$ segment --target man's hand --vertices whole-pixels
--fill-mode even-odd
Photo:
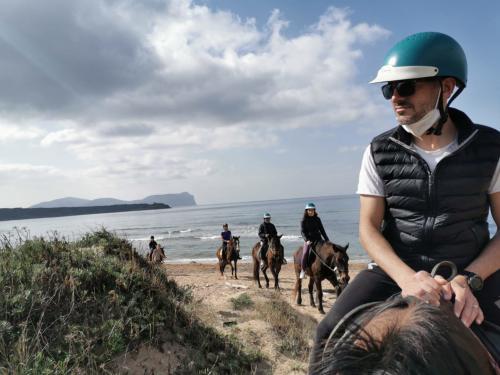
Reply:
[[[462,320],[462,321],[468,328],[474,321],[478,324],[481,324],[485,318],[476,298],[469,287],[465,275],[457,275],[449,284],[448,288],[455,294],[454,311],[455,315]]]
[[[311,241],[306,241],[307,246],[308,245],[311,245]]]
[[[418,271],[404,281],[400,286],[402,290],[401,294],[403,297],[410,296],[414,296],[426,302],[439,307],[442,287],[440,283],[436,280],[426,271]]]

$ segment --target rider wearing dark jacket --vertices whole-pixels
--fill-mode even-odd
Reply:
[[[308,203],[305,208],[304,215],[301,224],[301,230],[302,236],[305,242],[303,247],[301,264],[302,268],[301,272],[299,277],[302,279],[305,278],[305,268],[307,268],[307,262],[309,251],[310,246],[315,246],[317,242],[322,240],[329,241],[329,239],[326,233],[320,218],[317,214],[316,209],[314,203]]]
[[[148,259],[152,260],[151,259],[152,253],[153,253],[157,246],[157,242],[155,240],[153,234],[150,238],[149,247]]]
[[[329,239],[326,233],[320,218],[316,213],[312,216],[308,216],[306,212],[303,218],[301,224],[301,233],[305,242],[310,241],[311,243],[315,243],[322,240],[329,241]]]
[[[227,222],[226,224],[223,224],[223,232],[221,232],[222,246],[222,253],[224,258],[227,250],[227,245],[230,240],[231,240],[232,236],[231,231],[229,231]]]
[[[268,238],[271,236],[277,236],[277,231],[275,226],[270,221],[272,216],[268,213],[265,213],[263,217],[264,221],[261,224],[259,228],[258,235],[261,241],[261,248],[260,250],[261,266],[265,265],[263,259],[264,259],[267,252],[268,244]]]

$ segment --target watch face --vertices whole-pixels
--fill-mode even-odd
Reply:
[[[472,290],[477,291],[481,290],[483,285],[482,279],[476,276],[472,276],[469,280],[469,285]]]

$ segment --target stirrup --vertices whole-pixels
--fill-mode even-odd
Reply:
[[[305,279],[307,278],[304,270],[301,270],[299,277],[301,279]]]

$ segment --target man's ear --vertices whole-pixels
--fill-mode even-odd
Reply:
[[[451,77],[447,77],[443,79],[442,78],[441,82],[443,93],[443,99],[444,97],[446,104],[452,95],[457,85],[455,78]]]

